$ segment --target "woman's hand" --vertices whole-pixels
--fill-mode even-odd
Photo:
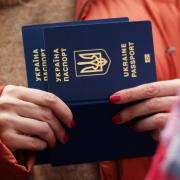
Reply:
[[[54,147],[56,143],[56,139],[65,144],[68,140],[68,136],[64,130],[63,125],[65,125],[70,128],[74,128],[75,124],[72,113],[66,104],[60,99],[56,96],[50,93],[39,90],[33,89],[17,86],[7,85],[4,89],[2,94],[0,98],[0,139],[10,150],[14,151],[19,149],[23,149],[36,151],[44,149],[47,145],[50,147]]]
[[[113,103],[117,104],[121,104],[133,102],[140,101],[135,104],[124,109],[115,115],[112,119],[112,120],[115,124],[119,124],[127,122],[134,119],[135,118],[139,118],[139,119],[134,126],[134,128],[138,131],[153,131],[153,135],[157,137],[159,129],[163,128],[167,121],[169,116],[169,112],[171,108],[174,103],[178,98],[177,93],[180,88],[180,79],[175,79],[177,80],[163,81],[147,84],[146,84],[136,87],[124,90],[117,92],[110,97],[110,101]]]

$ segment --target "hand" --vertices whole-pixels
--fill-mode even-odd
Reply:
[[[32,150],[34,151],[43,150],[47,145],[50,147],[54,147],[57,139],[62,143],[66,143],[68,140],[68,136],[64,130],[63,125],[67,125],[70,129],[75,127],[75,122],[72,113],[66,104],[60,99],[56,96],[50,93],[39,90],[33,89],[17,86],[7,85],[4,89],[2,94],[0,98],[0,140],[12,151],[20,149]]]
[[[153,83],[141,85],[133,88],[127,89],[117,92],[110,97],[110,101],[113,103],[117,104],[121,104],[133,102],[140,101],[135,104],[124,109],[115,115],[112,119],[112,120],[115,124],[119,124],[127,122],[132,120],[135,118],[139,118],[139,119],[134,126],[135,130],[140,131],[153,131],[153,136],[156,138],[158,135],[159,130],[163,128],[167,121],[169,117],[169,112],[172,106],[178,98],[177,93],[180,88],[180,79],[176,79],[176,80],[165,81],[161,81]]]

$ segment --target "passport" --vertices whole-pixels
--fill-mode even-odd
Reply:
[[[55,94],[59,97],[70,107],[77,122],[77,129],[71,129],[65,128],[70,137],[70,141],[66,145],[59,144],[53,149],[47,149],[37,154],[37,164],[50,163],[53,165],[61,165],[103,161],[106,160],[116,160],[135,157],[148,156],[152,155],[155,151],[156,145],[148,132],[142,133],[135,132],[131,127],[133,121],[138,121],[138,119],[118,126],[113,124],[111,120],[113,115],[130,105],[114,105],[109,102],[109,96],[115,92],[124,89],[155,81],[156,81],[156,72],[153,45],[151,23],[147,21],[133,22],[129,22],[127,18],[121,19],[114,19],[79,22],[45,25],[38,25],[23,27],[23,34],[28,84],[30,87],[45,90]]]
[[[98,20],[81,21],[75,22],[54,23],[50,24],[30,25],[22,27],[22,32],[23,38],[24,48],[26,63],[27,72],[28,86],[32,88],[35,88],[48,91],[48,78],[47,71],[43,71],[43,66],[41,66],[47,62],[43,63],[43,59],[44,60],[46,61],[46,57],[44,43],[44,29],[51,27],[51,28],[56,27],[75,26],[80,25],[91,24],[108,23],[112,23],[116,22],[119,23],[128,22],[129,20],[126,16],[121,18],[104,19]],[[39,77],[43,77],[42,76],[44,77],[40,80],[39,81]]]

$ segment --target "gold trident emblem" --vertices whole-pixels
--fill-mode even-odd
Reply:
[[[103,72],[103,67],[108,64],[108,60],[107,60],[104,58],[103,58],[101,53],[88,53],[84,54],[79,54],[79,56],[83,59],[88,61],[80,62],[79,62],[76,64],[82,66],[86,66],[88,67],[84,67],[80,72],[81,73],[90,73],[99,72]]]

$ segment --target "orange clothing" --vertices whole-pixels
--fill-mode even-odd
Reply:
[[[99,19],[121,17],[129,17],[130,21],[147,20],[151,20],[153,27],[153,34],[155,50],[155,55],[157,71],[157,76],[158,80],[167,80],[171,79],[180,78],[180,0],[114,0],[77,0],[76,15],[76,20],[82,20]],[[100,169],[102,180],[143,180],[146,174],[150,163],[152,158],[145,157],[140,158],[136,158],[127,160],[115,161],[104,162],[100,163]]]
[[[4,88],[4,86],[0,86],[0,95],[1,95]]]
[[[27,167],[19,164],[16,159],[15,157],[7,147],[0,141],[0,179],[3,180],[25,180],[27,176],[27,175],[30,171],[34,162],[35,161],[31,158],[29,158]],[[31,157],[30,155],[29,157]]]

